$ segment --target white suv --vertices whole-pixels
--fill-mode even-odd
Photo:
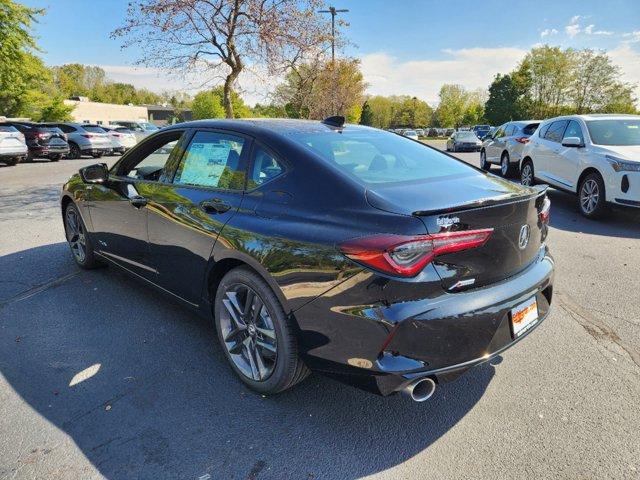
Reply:
[[[640,208],[640,115],[589,114],[557,117],[543,122],[525,145],[520,163],[521,184],[532,185],[537,180],[547,183],[557,188],[578,194],[578,205],[582,214],[590,218],[597,218],[605,213],[609,203]]]

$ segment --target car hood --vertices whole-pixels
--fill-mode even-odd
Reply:
[[[607,155],[611,155],[619,158],[625,160],[636,161],[640,161],[640,145],[636,145],[632,146],[599,146],[600,153]]]
[[[420,182],[396,184],[382,184],[373,186],[367,189],[366,196],[368,203],[372,206],[381,210],[406,215],[426,215],[494,205],[522,197],[534,195],[540,192],[538,188],[524,187],[492,175],[479,172],[475,173],[448,176]]]

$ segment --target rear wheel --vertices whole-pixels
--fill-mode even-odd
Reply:
[[[215,299],[215,321],[217,333],[224,352],[232,368],[242,381],[255,391],[264,394],[273,394],[286,390],[302,380],[308,375],[309,371],[298,355],[297,343],[289,317],[285,313],[275,294],[264,280],[249,268],[239,267],[227,273],[218,286]]]
[[[486,156],[486,152],[485,150],[481,150],[480,155],[480,167],[482,170],[489,171],[491,170],[491,166],[488,162]]]
[[[69,146],[70,151],[68,155],[67,154],[67,158],[72,159],[80,159],[81,157],[81,151],[78,145],[74,143],[70,143]]]
[[[89,237],[87,231],[77,208],[74,204],[70,203],[65,209],[64,220],[65,232],[67,240],[75,260],[80,267],[86,269],[92,269],[101,265],[95,256],[93,246]]]
[[[62,156],[61,154],[57,154],[49,157],[51,162],[56,162],[60,160]]]
[[[533,163],[529,159],[523,163],[521,170],[520,175],[521,184],[527,186],[532,186],[535,184]]]
[[[0,160],[8,166],[15,166],[18,162],[19,164],[20,157],[9,157],[11,158],[6,158],[2,160]]]
[[[92,157],[98,159],[96,158],[100,158],[104,155],[101,153],[94,153],[93,152]]]
[[[509,155],[506,151],[502,154],[501,161],[501,175],[505,178],[509,178],[513,176],[513,171],[514,169],[510,161]]]
[[[591,173],[584,178],[579,187],[578,196],[579,200],[578,205],[582,214],[588,218],[594,219],[601,218],[607,212],[608,208],[606,203],[604,182],[601,176],[597,173]]]

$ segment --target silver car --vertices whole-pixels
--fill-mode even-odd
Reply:
[[[75,123],[57,123],[48,125],[54,125],[61,129],[67,136],[70,151],[67,157],[71,159],[79,159],[83,155],[89,155],[94,158],[98,158],[112,151],[112,144],[108,134],[99,125]]]
[[[137,144],[137,139],[133,132],[132,132],[126,127],[118,125],[110,125],[108,126],[101,126],[108,134],[112,144],[112,148],[113,152],[123,154]]]
[[[159,130],[159,128],[151,123],[142,121],[117,121],[113,123],[125,127],[132,131],[136,138],[138,142],[144,138]]]
[[[479,140],[474,132],[469,130],[462,130],[453,133],[447,141],[446,146],[446,151],[461,152],[465,151],[470,152],[476,152],[480,150],[482,146],[482,142]]]
[[[483,143],[480,153],[480,165],[483,170],[489,171],[492,164],[499,164],[501,168],[501,175],[506,178],[513,176],[517,171],[525,144],[529,142],[529,137],[535,132],[541,122],[538,120],[528,120],[524,121],[514,121],[506,123],[497,128],[495,132],[486,138]]]
[[[0,124],[0,162],[4,163],[9,166],[14,166],[22,160],[27,157],[28,152],[28,148],[26,144],[24,135],[13,126]]]

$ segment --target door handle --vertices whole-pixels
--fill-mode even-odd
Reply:
[[[147,199],[141,196],[134,196],[129,199],[130,202],[132,206],[139,209],[147,205],[148,201]]]
[[[200,207],[207,213],[216,214],[224,213],[231,209],[231,205],[227,203],[220,199],[214,199],[210,201],[204,201],[200,203]]]

